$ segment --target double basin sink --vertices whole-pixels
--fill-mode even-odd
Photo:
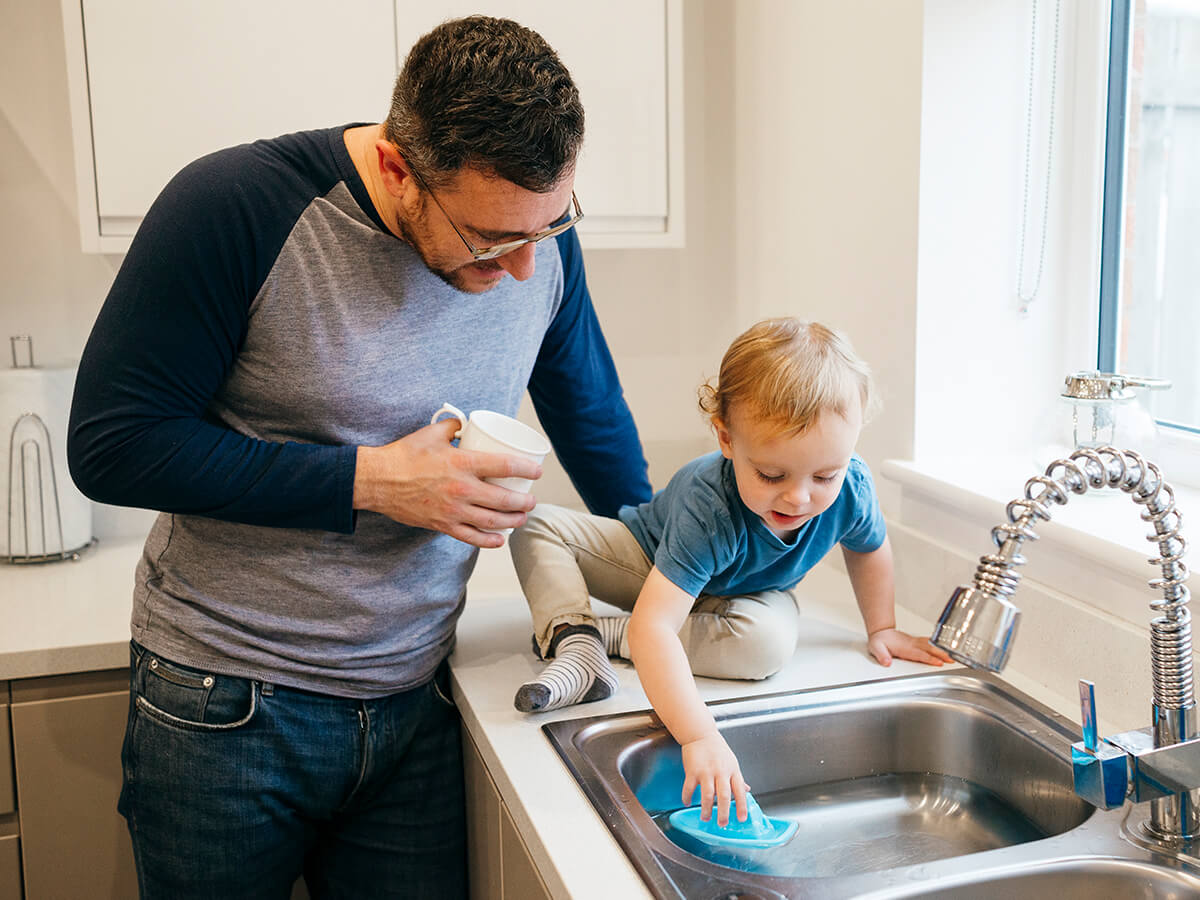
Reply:
[[[716,848],[671,829],[667,817],[679,807],[683,773],[678,747],[652,713],[637,713],[559,721],[542,727],[655,897],[706,900],[781,900],[785,898],[1050,898],[1054,900],[1200,897],[1200,865],[1185,849],[1170,851],[1142,838],[1137,806],[1102,812],[1073,793],[1070,745],[1081,738],[1077,726],[992,675],[965,669],[715,703],[711,708],[765,814],[798,821],[798,831],[786,845],[765,849]]]

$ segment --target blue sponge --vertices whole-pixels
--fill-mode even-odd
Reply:
[[[724,827],[718,826],[715,808],[708,822],[700,820],[701,810],[699,806],[687,807],[674,812],[668,817],[671,826],[709,845],[752,848],[766,848],[779,846],[791,839],[798,827],[797,822],[767,817],[751,795],[747,792],[748,817],[743,823],[736,819],[736,807],[731,799],[728,824]]]

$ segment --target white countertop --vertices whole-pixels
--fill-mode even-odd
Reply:
[[[97,542],[76,560],[42,564],[0,565],[0,680],[5,680],[117,668],[128,665],[134,571],[144,543],[144,537]]]
[[[543,667],[530,650],[530,620],[506,550],[483,551],[469,586],[467,608],[459,624],[457,646],[451,659],[456,702],[511,814],[552,894],[560,898],[650,898],[649,892],[539,727],[552,720],[649,709],[633,666],[616,660],[621,689],[611,699],[532,716],[517,712],[511,704],[515,689]],[[0,566],[0,680],[64,674],[126,666],[133,577],[143,541],[139,538],[98,543],[78,561],[34,566]],[[848,579],[829,564],[811,571],[797,592],[803,623],[794,659],[778,674],[759,683],[698,679],[702,697],[714,700],[904,675],[929,670],[919,664],[898,661],[886,670],[869,658]],[[1069,716],[1074,704],[1009,671],[1005,675],[1015,686]],[[914,633],[929,633],[929,624],[898,608],[898,625]]]

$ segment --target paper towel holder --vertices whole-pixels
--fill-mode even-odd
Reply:
[[[82,552],[94,543],[94,539],[82,547],[68,550],[63,535],[61,508],[50,433],[43,419],[34,412],[26,412],[17,418],[10,432],[8,461],[7,544],[5,555],[0,556],[0,562],[15,564],[41,563],[79,559]],[[14,335],[9,338],[13,368],[34,368],[33,339],[26,335]],[[19,521],[24,540],[22,553],[15,553],[13,536]],[[35,553],[30,540],[40,536],[40,553]],[[24,362],[18,359],[18,345],[23,345],[25,352]],[[37,529],[31,533],[31,519],[36,511]],[[57,535],[58,549],[52,550],[49,541]],[[52,518],[48,520],[47,498],[52,506]],[[18,490],[21,496],[20,509],[15,506]],[[47,536],[47,526],[52,526],[51,534]],[[31,498],[32,494],[36,495],[36,505]]]

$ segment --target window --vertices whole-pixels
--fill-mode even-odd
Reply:
[[[1147,392],[1145,398],[1168,440],[1180,440],[1184,433],[1200,434],[1200,256],[1200,70],[1200,0],[1112,0],[1101,276],[1099,366],[1103,370],[1171,379],[1171,390]]]

